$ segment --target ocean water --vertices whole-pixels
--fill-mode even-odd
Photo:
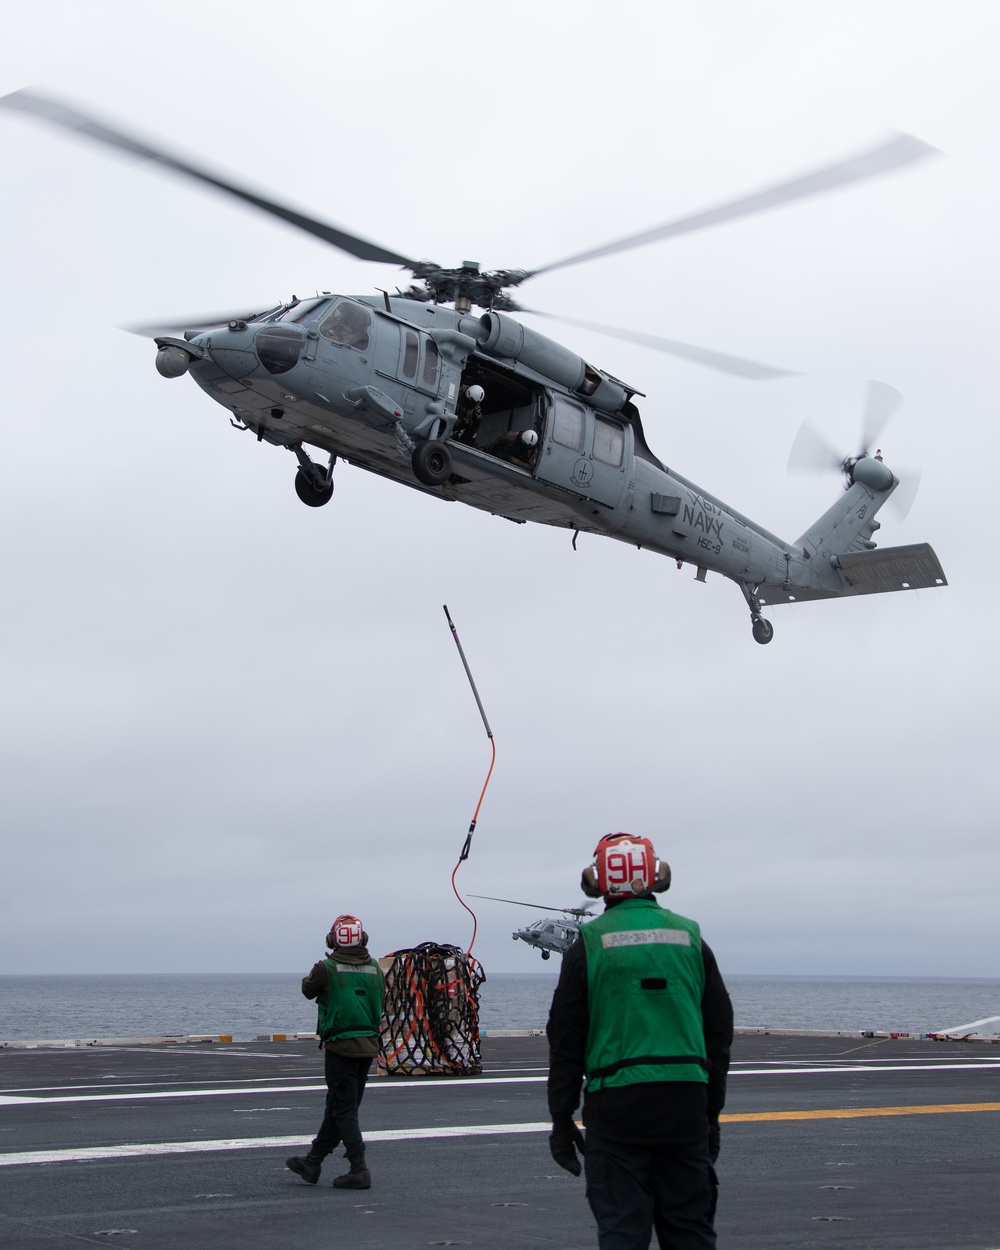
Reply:
[[[205,974],[0,976],[0,1041],[225,1033],[244,1041],[264,1033],[309,1031],[315,1027],[315,1008],[299,994],[300,974],[239,974]],[[727,976],[738,1026],[778,1029],[930,1032],[1000,1014],[1000,979],[770,976]],[[543,1029],[558,971],[533,974],[495,974],[488,977],[480,992],[480,1023],[482,1031]]]

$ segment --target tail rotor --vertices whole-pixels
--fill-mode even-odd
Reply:
[[[903,469],[896,475],[883,462],[880,448],[876,445],[883,431],[902,403],[903,395],[887,384],[872,379],[868,384],[860,438],[860,449],[854,454],[842,455],[808,419],[800,428],[790,450],[788,465],[789,471],[806,472],[840,471],[846,490],[858,482],[876,491],[894,490],[890,501],[901,520],[906,518],[914,501],[920,479],[919,471]]]

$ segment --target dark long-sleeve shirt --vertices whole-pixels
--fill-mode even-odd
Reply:
[[[717,1128],[719,1115],[723,1107],[733,1032],[733,1015],[730,999],[711,949],[702,941],[705,981],[701,1009],[709,1070],[707,1083],[699,1081],[644,1082],[608,1088],[585,1094],[583,1116],[585,1126],[599,1136],[615,1141],[649,1144],[671,1144],[701,1140]],[[554,1125],[567,1125],[580,1103],[589,1023],[588,974],[585,945],[579,938],[563,957],[561,973],[553,999],[547,1029],[550,1051],[548,1086],[549,1111]]]

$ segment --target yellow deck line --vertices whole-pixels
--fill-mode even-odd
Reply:
[[[993,1111],[1000,1111],[1000,1102],[953,1104],[822,1109],[726,1114],[720,1115],[720,1121],[725,1123],[835,1119],[963,1113]]]

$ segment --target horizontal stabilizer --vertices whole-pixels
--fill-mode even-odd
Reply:
[[[871,594],[912,589],[925,589],[948,585],[944,573],[935,553],[928,543],[840,555],[837,560],[837,566],[846,586],[846,593]]]

